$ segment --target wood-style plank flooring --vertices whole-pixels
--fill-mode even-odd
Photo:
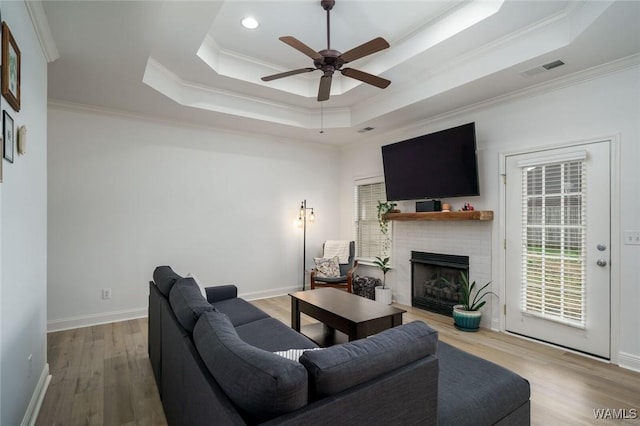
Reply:
[[[147,355],[147,319],[134,320],[52,333],[48,337],[48,360],[53,377],[39,415],[37,425],[164,425],[166,422]],[[627,417],[633,417],[634,410],[640,417],[640,374],[560,349],[547,346],[505,334],[484,330],[474,333],[465,333],[455,329],[450,318],[407,306],[396,305],[408,311],[404,316],[404,323],[416,320],[425,321],[439,331],[441,340],[506,367],[528,379],[531,383],[532,425],[640,425],[640,419],[595,419],[594,409],[626,410]],[[255,305],[286,324],[290,325],[290,301],[288,295],[253,301]],[[303,316],[303,323],[310,323],[314,321]]]

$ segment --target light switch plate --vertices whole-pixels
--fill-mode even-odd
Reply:
[[[630,230],[628,230],[623,232],[623,236],[624,244],[627,245],[640,245],[640,231]]]

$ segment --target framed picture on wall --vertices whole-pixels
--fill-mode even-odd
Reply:
[[[14,131],[14,121],[12,117],[5,110],[3,113],[3,124],[4,154],[4,158],[11,163],[13,163],[15,134]]]
[[[20,90],[21,58],[20,51],[16,43],[6,22],[2,22],[2,60],[1,91],[2,95],[17,113],[20,109]]]

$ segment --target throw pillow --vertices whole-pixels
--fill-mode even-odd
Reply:
[[[321,277],[334,278],[339,277],[340,275],[339,260],[338,256],[335,256],[331,258],[314,258],[314,260],[317,272],[317,276]]]
[[[206,290],[204,286],[202,285],[200,280],[193,274],[191,273],[189,273],[185,276],[191,278],[195,281],[199,288],[201,293],[205,299],[206,301],[207,297]]]

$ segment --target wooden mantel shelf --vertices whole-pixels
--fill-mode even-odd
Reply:
[[[468,220],[493,221],[493,211],[473,210],[475,211],[438,212],[422,212],[400,213],[389,213],[384,215],[384,219],[398,221],[453,221]]]

